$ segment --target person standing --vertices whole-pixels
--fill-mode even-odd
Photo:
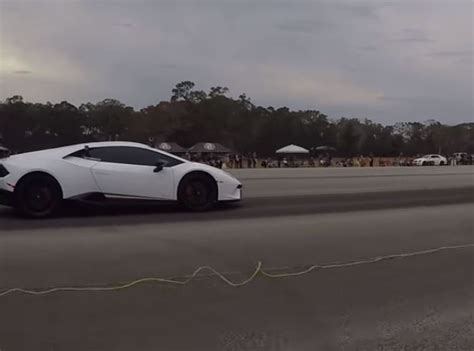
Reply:
[[[252,164],[253,168],[256,168],[257,166],[257,156],[256,152],[253,152],[252,157]]]

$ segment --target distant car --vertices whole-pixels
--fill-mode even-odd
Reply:
[[[127,142],[101,142],[76,145],[15,155],[0,160],[0,203],[14,207],[27,216],[40,218],[54,214],[63,200],[84,200],[105,202],[109,198],[125,200],[147,200],[176,201],[190,210],[201,211],[210,209],[219,201],[241,201],[241,182],[225,171],[206,165],[192,162],[142,144]]]
[[[443,156],[436,154],[431,154],[427,155],[424,155],[423,157],[413,160],[413,165],[419,166],[436,165],[436,166],[443,165],[447,165],[447,160],[448,159]]]

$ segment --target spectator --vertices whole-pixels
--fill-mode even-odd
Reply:
[[[253,152],[252,156],[252,160],[253,168],[256,168],[257,166],[257,156],[256,152]]]
[[[252,162],[253,164],[252,159],[250,152],[247,156],[247,168],[252,168]]]
[[[373,154],[370,154],[369,161],[369,166],[372,167],[374,166],[374,159]]]
[[[285,158],[287,157],[283,158],[283,167],[288,167],[289,165],[287,159]]]

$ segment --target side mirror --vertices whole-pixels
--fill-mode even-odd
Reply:
[[[153,171],[155,173],[157,173],[163,170],[163,169],[166,165],[167,164],[166,162],[162,160],[158,160],[156,163],[155,167]]]

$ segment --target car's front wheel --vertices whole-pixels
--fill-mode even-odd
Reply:
[[[15,190],[15,207],[24,215],[35,218],[42,218],[52,216],[57,210],[62,200],[62,194],[60,186],[55,179],[45,174],[33,174],[27,176],[19,182]]]
[[[178,191],[178,199],[181,205],[190,210],[195,211],[205,211],[210,209],[217,203],[217,186],[215,180],[210,176],[203,173],[197,173],[186,176],[180,183]]]

